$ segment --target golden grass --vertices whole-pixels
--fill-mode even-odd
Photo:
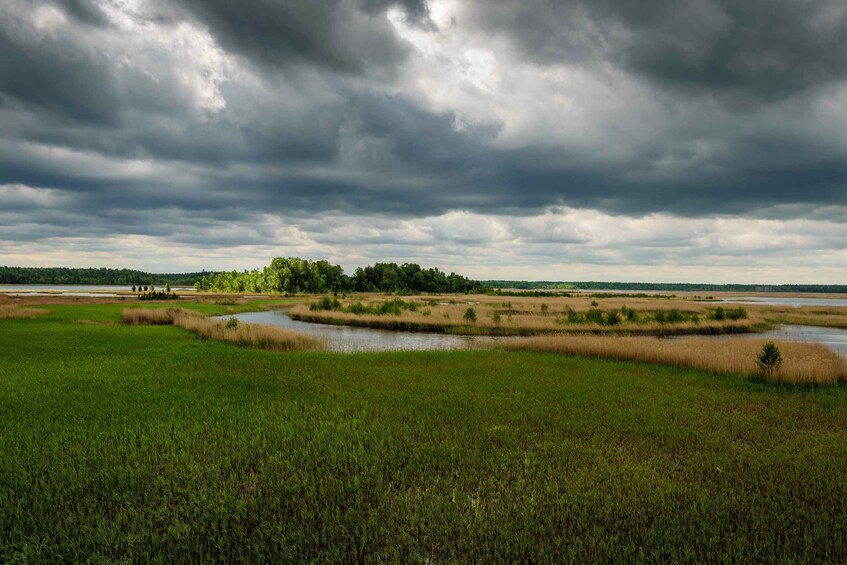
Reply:
[[[388,329],[500,335],[532,335],[558,333],[585,333],[639,335],[668,335],[741,333],[766,329],[771,325],[762,311],[749,312],[747,319],[714,321],[706,319],[707,312],[721,305],[725,309],[737,308],[732,304],[702,303],[684,299],[659,299],[636,297],[616,297],[596,299],[589,297],[513,297],[478,295],[458,295],[402,297],[405,302],[415,301],[419,304],[417,311],[404,311],[399,315],[354,314],[345,312],[324,310],[311,311],[308,304],[297,304],[288,311],[292,318],[305,321],[377,327]],[[596,306],[601,312],[620,311],[624,306],[644,315],[660,310],[667,312],[675,309],[700,316],[699,322],[660,323],[653,321],[630,322],[625,319],[615,326],[587,323],[570,323],[566,321],[568,309],[583,313]],[[351,296],[341,302],[345,307],[358,301],[373,304],[395,299],[390,296],[372,294]],[[476,322],[467,322],[463,316],[469,306],[475,309],[477,317]]]
[[[176,325],[195,333],[202,339],[219,340],[255,348],[279,351],[292,351],[320,349],[322,343],[317,339],[286,329],[264,325],[239,323],[236,327],[227,327],[227,321],[213,320],[199,313],[181,309],[154,309],[132,308],[123,310],[122,317],[127,324],[154,325]]]
[[[747,307],[758,316],[783,324],[805,325],[847,329],[847,307],[823,306],[799,306],[795,307],[789,306],[766,305],[758,306]]]
[[[664,339],[645,337],[574,336],[542,336],[510,341],[504,345],[507,349],[534,351],[655,363],[720,372],[741,373],[751,377],[760,375],[756,363],[756,357],[766,340],[750,339],[723,339],[719,340],[702,338]],[[774,376],[774,380],[793,384],[835,384],[847,381],[847,361],[821,344],[776,341],[784,360],[782,367]]]
[[[49,314],[49,310],[29,308],[20,308],[16,306],[0,306],[0,319],[16,319],[33,317],[33,316],[45,314]]]

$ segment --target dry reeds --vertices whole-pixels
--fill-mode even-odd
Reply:
[[[720,372],[741,373],[748,376],[760,376],[756,363],[756,356],[766,340],[750,339],[706,339],[702,338],[664,339],[645,337],[573,336],[543,336],[510,341],[504,345],[507,349],[535,351],[655,363]],[[834,384],[847,381],[847,361],[821,344],[778,341],[777,344],[785,361],[772,380],[794,384]]]
[[[681,300],[645,299],[600,299],[599,304],[590,298],[527,298],[478,296],[448,297],[412,297],[405,300],[418,303],[414,311],[405,310],[399,313],[375,314],[333,310],[311,310],[308,304],[295,305],[288,311],[291,318],[305,321],[404,330],[499,335],[531,335],[561,333],[583,334],[588,333],[626,335],[671,335],[744,333],[764,329],[769,326],[761,315],[754,315],[738,320],[707,320],[707,312],[715,306]],[[623,308],[637,310],[639,321],[634,322],[623,319],[615,325],[598,324],[585,321],[584,314],[595,306],[606,316],[612,312],[620,314]],[[644,318],[657,311],[667,312],[677,309],[699,316],[696,322],[687,314],[687,321],[662,323]],[[381,296],[371,296],[368,304],[377,305],[392,298]],[[571,309],[583,315],[577,323],[569,321],[568,314]],[[464,315],[469,306],[475,310],[476,321],[465,320]],[[341,302],[346,308],[357,302],[356,297]]]
[[[50,310],[27,308],[20,308],[13,305],[7,306],[0,306],[0,319],[14,319],[27,318],[43,314],[48,314]]]
[[[279,351],[291,351],[319,349],[322,343],[318,340],[293,331],[266,325],[244,324],[228,325],[226,321],[213,320],[199,313],[181,309],[152,309],[132,308],[123,310],[123,319],[127,324],[150,325],[175,325],[196,333],[202,339],[218,340],[256,348]]]

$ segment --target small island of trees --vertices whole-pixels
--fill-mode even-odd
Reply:
[[[225,272],[207,275],[194,283],[197,291],[230,292],[280,293],[292,294],[313,293],[380,292],[402,294],[429,293],[476,293],[491,290],[476,281],[454,273],[447,274],[435,268],[424,268],[414,263],[379,263],[355,270],[352,276],[346,275],[341,266],[331,264],[325,260],[314,261],[295,257],[284,258],[278,257],[262,269]]]

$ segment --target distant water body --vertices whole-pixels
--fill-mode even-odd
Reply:
[[[719,302],[739,304],[747,304],[754,305],[756,304],[766,305],[805,306],[824,306],[847,307],[847,298],[817,298],[793,297],[749,296],[751,297],[736,297],[723,299]]]
[[[0,294],[5,294],[13,296],[47,296],[56,295],[86,297],[116,297],[118,291],[130,291],[133,285],[18,285],[0,284]],[[190,289],[190,287],[179,287],[175,286],[171,288],[175,291]]]

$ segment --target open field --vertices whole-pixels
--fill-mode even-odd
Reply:
[[[258,351],[196,337],[180,327],[123,325],[123,304],[53,306],[49,315],[0,322],[0,560],[39,561],[365,560],[372,561],[594,561],[651,559],[665,561],[845,561],[847,553],[847,387],[806,388],[751,382],[741,376],[645,364],[522,352],[489,351],[339,355],[323,353]],[[197,308],[214,315],[239,306],[196,304]]]
[[[525,338],[508,342],[503,346],[511,350],[536,351],[612,359],[648,362],[727,373],[738,373],[754,378],[760,378],[760,371],[756,364],[756,357],[766,340],[734,339],[717,341],[694,337],[682,339],[660,339],[644,337],[604,336],[569,336],[544,336]],[[847,361],[822,344],[779,341],[775,342],[784,357],[784,363],[772,378],[776,381],[794,384],[830,385],[847,382]]]

